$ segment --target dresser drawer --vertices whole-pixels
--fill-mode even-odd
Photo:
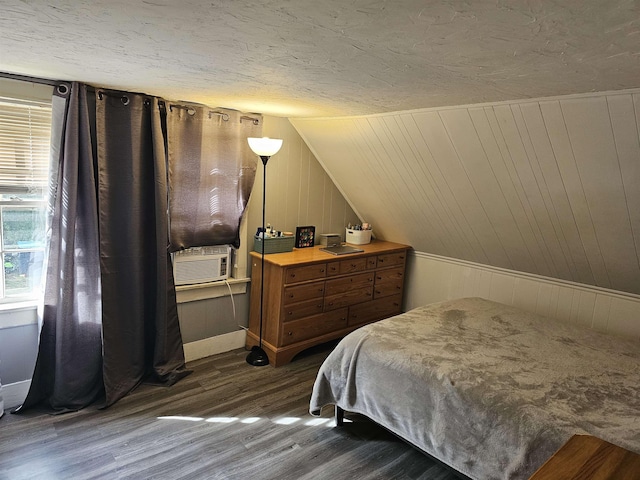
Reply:
[[[334,311],[290,322],[283,325],[283,329],[280,340],[283,346],[309,339],[347,327],[347,308],[343,309]]]
[[[377,266],[377,256],[368,256],[370,257],[366,257],[367,269],[375,269]]]
[[[324,280],[319,282],[316,282],[302,285],[288,286],[284,288],[284,294],[283,301],[284,305],[295,303],[316,298],[323,298],[325,286]]]
[[[373,285],[363,287],[353,288],[341,293],[325,297],[324,306],[324,311],[329,311],[334,309],[369,301],[373,296]]]
[[[282,321],[286,322],[302,318],[308,316],[315,315],[323,312],[323,299],[319,298],[285,306],[282,311]]]
[[[400,252],[396,253],[393,253],[378,255],[377,260],[377,268],[388,267],[398,265],[404,265],[406,257],[406,252]]]
[[[325,295],[329,296],[346,292],[352,289],[362,287],[368,287],[369,285],[373,285],[375,276],[373,272],[353,275],[347,277],[327,280],[325,286]]]
[[[404,266],[388,269],[384,269],[376,271],[375,280],[376,285],[387,282],[393,282],[398,280],[403,281],[405,271]]]
[[[300,267],[290,267],[285,270],[285,284],[289,284],[323,278],[326,276],[326,272],[327,266],[325,262],[321,264],[316,264]]]
[[[348,325],[351,326],[367,323],[391,316],[401,313],[402,295],[395,295],[393,296],[385,297],[349,307]]]
[[[379,298],[402,293],[403,285],[403,279],[402,278],[384,282],[376,283],[374,287],[374,298]]]
[[[328,275],[339,275],[353,273],[361,271],[365,271],[367,268],[367,258],[354,258],[352,259],[347,259],[339,261],[333,262],[328,263]]]

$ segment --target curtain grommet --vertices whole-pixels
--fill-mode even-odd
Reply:
[[[58,86],[57,84],[56,90],[58,94],[64,96],[68,94],[70,90],[69,86],[66,84],[59,84]]]

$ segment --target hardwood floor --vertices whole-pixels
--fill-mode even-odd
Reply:
[[[17,415],[7,414],[0,419],[0,479],[18,480],[95,479],[289,479],[293,480],[342,479],[411,479],[454,480],[455,475],[365,418],[347,414],[352,421],[341,427],[333,427],[333,408],[327,408],[319,419],[308,414],[308,401],[317,370],[328,353],[328,346],[321,346],[302,354],[290,364],[280,367],[251,367],[245,361],[246,351],[237,350],[192,362],[188,365],[193,373],[170,388],[144,385],[109,409],[101,410],[91,407],[79,412],[55,416],[34,412]]]

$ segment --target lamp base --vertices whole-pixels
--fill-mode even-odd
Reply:
[[[267,355],[265,351],[261,347],[257,346],[253,346],[249,354],[247,355],[246,360],[247,363],[253,366],[264,366],[269,365],[269,360]]]

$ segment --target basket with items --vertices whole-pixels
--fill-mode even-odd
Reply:
[[[358,245],[367,244],[371,242],[372,234],[372,229],[371,224],[367,223],[363,223],[358,225],[353,225],[349,224],[346,229],[345,242]]]

